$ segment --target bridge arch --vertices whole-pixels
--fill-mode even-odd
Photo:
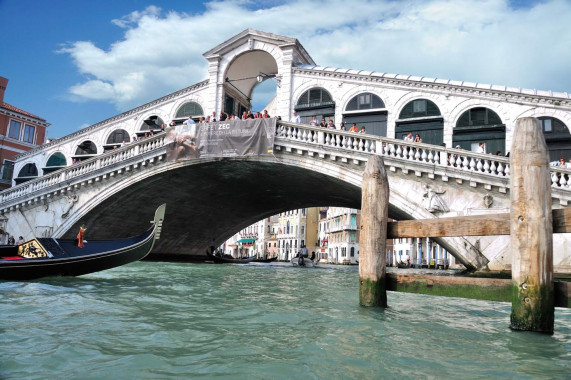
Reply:
[[[327,119],[332,118],[335,124],[339,124],[339,120],[335,120],[336,110],[336,102],[333,96],[334,91],[333,91],[325,86],[318,85],[314,83],[307,83],[303,91],[297,91],[302,89],[297,89],[294,97],[295,101],[293,108],[301,118],[303,123],[307,124],[314,114],[320,119],[323,118]]]
[[[368,134],[387,137],[387,117],[388,113],[386,105],[382,97],[375,93],[370,91],[361,91],[354,95],[346,101],[342,109],[343,117],[347,130],[352,123],[356,123],[358,127],[365,126]]]
[[[60,169],[67,166],[68,161],[65,155],[60,151],[55,151],[47,158],[43,166],[43,175],[47,174]]]
[[[409,101],[399,110],[397,118],[395,122],[395,138],[402,138],[410,132],[414,135],[418,134],[421,138],[423,143],[437,145],[441,145],[444,141],[444,121],[442,113],[436,103],[431,100],[424,97],[419,97]]]
[[[96,156],[100,150],[97,144],[90,139],[85,139],[78,144],[72,147],[74,150],[72,154],[72,159],[80,161],[86,159]]]
[[[274,77],[279,77],[282,73],[278,63],[282,59],[278,49],[264,45],[262,46],[256,46],[252,49],[238,52],[225,58],[223,63],[220,67],[220,72],[223,73],[223,83],[222,106],[221,111],[228,113],[240,114],[244,111],[252,108],[251,99],[254,88],[262,81]]]
[[[114,127],[111,131],[107,131],[103,146],[103,151],[105,152],[116,148],[121,146],[123,142],[128,143],[131,141],[131,135],[126,129],[118,127]]]
[[[493,141],[490,145],[486,144],[487,152],[493,152],[500,151],[505,155],[510,148],[505,145],[508,140],[508,123],[510,119],[508,113],[497,105],[490,102],[482,101],[475,99],[471,99],[461,102],[452,109],[448,117],[451,134],[448,141],[445,140],[448,146],[454,147],[458,145],[467,150],[471,150],[471,143],[477,144],[481,140],[479,132],[470,128],[461,129],[458,125],[460,119],[468,112],[475,109],[480,108],[491,111],[500,119],[502,127],[492,128],[492,132],[497,136],[489,141]]]
[[[35,178],[38,177],[38,170],[37,166],[35,162],[26,162],[19,170],[17,176],[14,180],[15,180],[16,184],[20,184],[26,182]]]
[[[186,241],[192,241],[192,247],[188,247],[188,254],[202,255],[214,236],[219,244],[236,232],[261,219],[293,209],[328,205],[360,209],[363,164],[349,166],[329,159],[316,161],[315,157],[286,154],[275,157],[256,157],[225,159],[203,159],[192,161],[159,164],[137,172],[137,176],[125,175],[117,177],[117,182],[109,181],[106,187],[96,189],[97,198],[86,191],[74,210],[54,231],[53,236],[71,238],[75,235],[79,226],[85,223],[93,239],[116,238],[134,233],[146,227],[147,214],[152,213],[157,205],[165,202],[171,205],[163,231],[165,239],[157,246],[157,251],[167,253],[180,252]],[[421,205],[422,193],[412,197],[413,189],[406,185],[406,194],[402,194],[398,184],[391,192],[389,215],[394,219],[430,218],[435,217]],[[464,252],[469,242],[463,238],[435,240],[451,252]],[[474,262],[474,255],[467,258],[458,253],[458,260],[469,265]],[[121,226],[109,231],[107,225]],[[131,215],[127,222],[124,215]]]

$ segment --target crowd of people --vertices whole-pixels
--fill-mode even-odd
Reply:
[[[325,118],[321,118],[321,122],[318,121],[317,116],[314,115],[308,124],[311,126],[325,128],[334,130],[339,129],[337,130],[347,130],[344,122],[340,122],[338,129],[330,117],[326,122]],[[366,129],[364,125],[359,129],[354,122],[351,127],[347,131],[361,133],[366,133]],[[298,124],[302,123],[301,122],[301,118],[295,110],[292,117],[291,122]]]

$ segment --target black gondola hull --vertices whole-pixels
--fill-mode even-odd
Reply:
[[[159,236],[164,216],[164,205],[157,210],[153,226],[145,233],[138,237],[113,241],[97,241],[87,242],[84,248],[77,248],[72,240],[44,239],[36,239],[47,246],[52,245],[47,250],[54,253],[54,257],[11,259],[0,259],[0,280],[31,280],[45,277],[60,276],[78,276],[113,268],[140,260],[146,256],[152,249],[156,240]],[[6,247],[0,250],[2,256],[10,255],[12,248]]]

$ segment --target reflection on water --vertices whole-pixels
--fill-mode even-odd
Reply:
[[[398,293],[388,293],[388,310],[358,307],[358,272],[356,267],[298,268],[277,264],[244,266],[142,262],[78,278],[48,279],[33,283],[0,282],[0,332],[2,339],[0,362],[0,378],[143,378],[150,379],[204,377],[263,379],[350,378],[486,378],[497,377],[520,378],[567,378],[571,372],[571,312],[567,309],[556,309],[555,335],[514,332],[509,329],[510,304]]]

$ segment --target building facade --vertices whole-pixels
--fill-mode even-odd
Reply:
[[[4,101],[5,92],[8,84],[8,79],[0,76],[0,157],[1,169],[0,190],[5,189],[11,186],[13,178],[17,178],[15,185],[29,178],[34,178],[39,175],[38,168],[34,165],[24,165],[18,168],[18,172],[14,173],[14,166],[17,156],[44,144],[46,137],[46,129],[49,125],[45,119],[35,115],[9,104]],[[46,166],[49,165],[66,166],[65,157],[55,157],[52,161],[46,162]]]

